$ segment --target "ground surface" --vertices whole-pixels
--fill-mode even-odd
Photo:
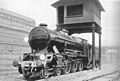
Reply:
[[[42,80],[38,79],[33,79],[25,80],[23,76],[16,72],[10,73],[12,72],[6,73],[5,72],[0,74],[0,81],[120,81],[120,70],[118,65],[117,67],[118,63],[117,65],[105,64],[103,66],[102,64],[102,69],[100,70],[93,70],[95,71],[91,70],[86,70],[79,72],[69,74],[65,75],[58,76],[49,78],[50,79],[40,79]]]

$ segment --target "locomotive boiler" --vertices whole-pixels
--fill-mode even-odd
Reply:
[[[36,27],[32,29],[29,35],[29,41],[28,41],[31,48],[31,53],[25,53],[23,54],[23,58],[17,61],[13,61],[13,65],[18,68],[19,73],[24,74],[22,75],[26,78],[29,78],[33,76],[38,76],[41,78],[46,78],[50,76],[50,75],[54,75],[59,76],[57,75],[72,73],[78,71],[82,71],[80,70],[91,68],[92,66],[92,60],[91,45],[87,43],[87,40],[77,37],[70,36],[68,35],[66,30],[55,30],[55,31],[48,29],[45,25],[41,25],[41,26]]]

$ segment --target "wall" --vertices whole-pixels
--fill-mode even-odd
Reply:
[[[97,3],[93,5],[94,9],[94,20],[97,24],[101,26],[101,11],[98,5],[97,4]]]
[[[84,1],[83,1],[79,2],[81,1],[77,2],[74,1],[74,3],[72,2],[68,4],[65,4],[67,5],[65,6],[70,5],[83,4],[83,16],[78,17],[80,16],[76,17],[67,17],[66,12],[66,6],[65,9],[65,15],[64,13],[65,17],[65,24],[74,23],[80,23],[91,22],[95,21],[93,20],[94,18],[93,7],[93,3],[92,5],[91,1],[87,1],[86,3],[86,0]]]
[[[24,37],[27,37],[30,31],[34,26],[35,24],[34,20],[26,17],[22,15],[3,9],[0,9],[0,74],[8,73],[9,70],[9,73],[17,71],[16,68],[15,69],[12,65],[12,61],[15,59],[18,59],[21,54],[23,54],[25,52],[31,52],[30,48],[28,44],[29,43],[24,41]]]
[[[120,47],[116,46],[112,47],[114,46],[105,46],[107,47],[102,47],[102,64],[110,64],[119,65],[120,61]]]

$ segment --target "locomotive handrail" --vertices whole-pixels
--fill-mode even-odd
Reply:
[[[74,50],[70,49],[65,49],[65,51],[69,51],[77,53],[83,53],[83,51]]]

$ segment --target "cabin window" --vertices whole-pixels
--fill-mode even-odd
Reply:
[[[83,5],[82,4],[80,5],[75,5],[67,6],[67,15],[68,17],[75,16],[83,16]]]

